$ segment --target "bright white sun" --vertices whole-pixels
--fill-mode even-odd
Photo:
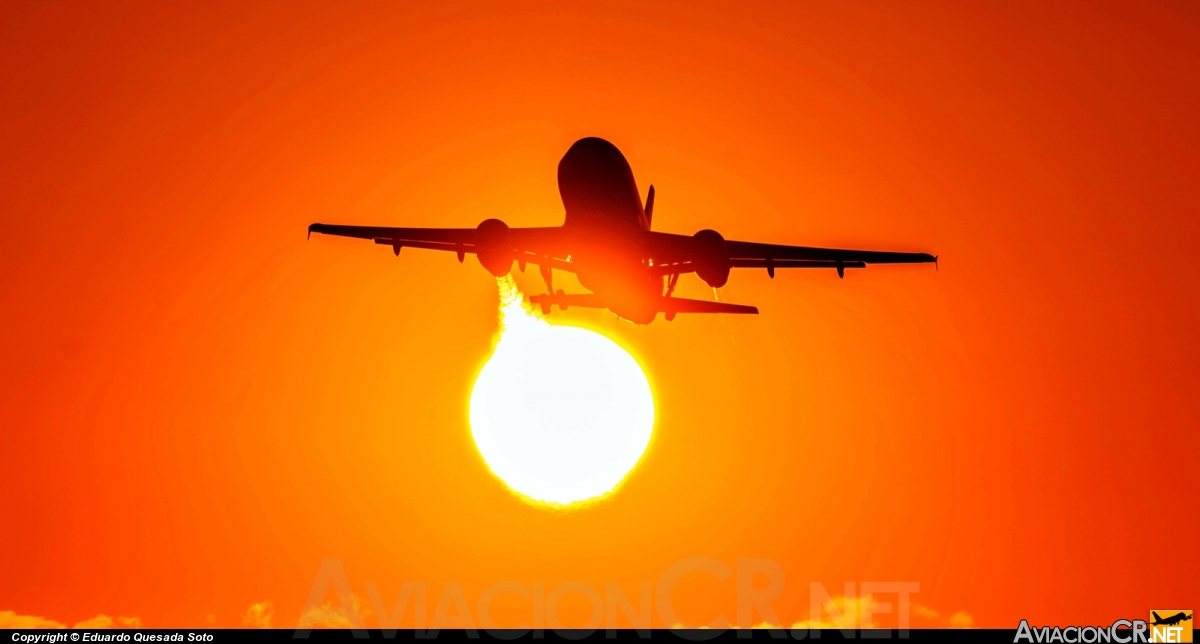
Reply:
[[[510,276],[498,280],[501,298],[501,333],[493,354],[477,378],[470,400],[470,422],[474,440],[489,468],[515,492],[540,502],[567,505],[598,497],[612,490],[636,464],[649,442],[655,417],[649,382],[633,356],[611,340],[593,331],[574,327],[552,326],[524,309],[521,296]]]

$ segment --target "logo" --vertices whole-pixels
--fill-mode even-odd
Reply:
[[[1151,610],[1149,623],[1150,631],[1150,642],[1159,643],[1188,643],[1193,642],[1193,610],[1166,610]]]
[[[1060,642],[1067,644],[1106,644],[1110,642],[1121,644],[1192,643],[1193,639],[1193,610],[1159,610],[1150,611],[1150,621],[1119,619],[1109,626],[1049,626],[1035,627],[1028,624],[1027,620],[1022,619],[1013,640],[1014,644],[1025,641],[1031,644],[1056,644]]]

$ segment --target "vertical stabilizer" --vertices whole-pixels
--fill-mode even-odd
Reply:
[[[652,218],[655,195],[655,190],[653,185],[650,185],[644,209],[646,220],[648,227],[652,225]]]

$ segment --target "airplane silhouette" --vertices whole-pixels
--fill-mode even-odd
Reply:
[[[1180,612],[1172,616],[1165,619],[1159,616],[1157,612],[1152,611],[1152,613],[1154,620],[1151,625],[1166,625],[1173,626],[1178,624],[1183,621],[1187,621],[1192,619],[1192,615],[1188,615],[1184,612]]]
[[[548,293],[529,297],[547,315],[554,304],[564,311],[570,306],[608,309],[620,317],[642,325],[652,322],[661,311],[669,322],[679,313],[713,313],[758,314],[757,307],[671,297],[681,274],[694,273],[713,289],[725,286],[732,268],[761,268],[773,278],[776,268],[833,268],[841,278],[847,268],[864,268],[867,264],[928,263],[938,259],[929,254],[832,249],[732,241],[713,230],[702,230],[691,236],[651,231],[655,192],[651,185],[644,207],[629,164],[616,146],[600,138],[583,138],[572,145],[558,165],[558,185],[565,208],[565,224],[555,227],[511,228],[499,219],[487,219],[474,228],[407,228],[312,224],[307,232],[374,240],[376,244],[389,245],[397,256],[404,247],[455,252],[461,263],[468,252],[476,255],[483,267],[498,278],[509,274],[515,261],[522,272],[528,264],[538,265]],[[552,270],[572,272],[590,293],[568,294],[553,289]]]

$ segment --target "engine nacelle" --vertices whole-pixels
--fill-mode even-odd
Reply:
[[[504,222],[497,219],[489,219],[482,222],[477,228],[475,245],[477,257],[486,270],[496,277],[502,277],[510,273],[515,256],[514,250],[509,242],[509,227]]]
[[[692,262],[698,277],[711,287],[720,288],[726,284],[731,270],[729,254],[724,237],[714,230],[703,230],[696,233],[693,237],[693,257]]]

